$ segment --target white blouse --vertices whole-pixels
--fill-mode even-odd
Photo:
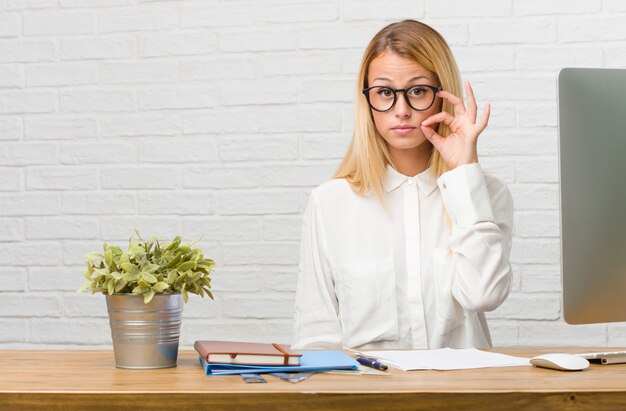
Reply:
[[[437,179],[431,169],[409,178],[388,165],[383,184],[386,210],[374,194],[357,195],[344,179],[332,179],[313,190],[304,217],[292,344],[294,349],[339,349],[343,347],[362,349],[410,349],[452,347],[491,348],[491,340],[484,314],[498,307],[509,294],[511,283],[510,253],[513,217],[513,201],[507,186],[495,177],[484,173],[479,164],[468,164],[445,173]]]

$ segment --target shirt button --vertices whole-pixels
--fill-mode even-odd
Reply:
[[[442,184],[443,189],[446,189],[447,187],[445,183]]]
[[[412,185],[413,184],[413,180],[412,179],[408,179],[407,183],[410,185]]]

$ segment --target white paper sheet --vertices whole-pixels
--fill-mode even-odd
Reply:
[[[441,348],[443,349],[421,350],[398,350],[376,351],[365,351],[359,352],[365,356],[375,358],[386,365],[406,371],[411,370],[445,370],[468,369],[495,367],[522,366],[530,366],[529,358],[525,358],[483,351],[474,348],[464,349]]]

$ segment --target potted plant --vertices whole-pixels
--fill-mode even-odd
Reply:
[[[162,243],[154,237],[144,241],[135,229],[138,238],[131,237],[126,252],[117,246],[103,245],[104,253],[93,252],[85,254],[87,267],[82,274],[88,279],[76,292],[89,290],[93,293],[103,292],[106,298],[116,363],[116,367],[139,369],[176,367],[183,303],[187,302],[189,293],[213,298],[210,288],[210,273],[214,271],[214,261],[206,258],[194,242],[184,245],[178,235],[170,242]]]

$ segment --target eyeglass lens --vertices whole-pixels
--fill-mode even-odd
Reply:
[[[404,91],[406,100],[413,109],[418,110],[426,110],[431,106],[435,98],[435,91],[428,87],[418,85],[410,88]],[[373,87],[368,91],[368,100],[373,108],[379,111],[387,111],[393,106],[397,98],[397,94],[392,88],[381,86]]]

